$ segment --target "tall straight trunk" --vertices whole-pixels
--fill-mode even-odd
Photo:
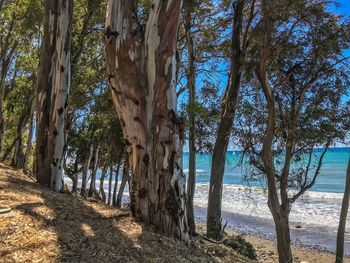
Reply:
[[[90,185],[89,189],[88,194],[89,197],[93,197],[93,196],[95,192],[96,186],[95,187],[96,181],[96,176],[98,167],[99,159],[99,151],[100,147],[98,145],[95,152],[94,161],[94,165],[93,170],[91,174],[91,178]]]
[[[130,191],[132,215],[141,220],[154,225],[164,232],[188,240],[188,231],[185,199],[185,184],[182,170],[179,131],[181,127],[177,115],[176,76],[176,48],[179,17],[182,1],[162,0],[154,0],[150,10],[145,30],[140,24],[137,17],[137,1],[115,0],[109,0],[107,10],[105,40],[106,62],[113,99],[122,127],[129,155],[129,163],[132,176],[132,182]]]
[[[345,188],[342,204],[338,229],[337,237],[336,258],[336,263],[341,263],[343,262],[344,252],[344,236],[346,224],[347,215],[349,207],[350,195],[350,160],[349,158],[346,177]]]
[[[35,172],[39,183],[45,184],[57,191],[61,191],[63,186],[62,182],[63,172],[63,158],[66,141],[65,126],[65,120],[67,108],[67,104],[70,87],[71,71],[71,35],[72,13],[72,0],[45,0],[45,20],[43,44],[40,60],[40,64],[37,89],[37,103],[36,148],[36,167]]]
[[[221,214],[222,192],[222,186],[225,167],[226,154],[232,128],[234,119],[238,96],[240,88],[244,54],[241,47],[241,36],[243,11],[245,3],[245,0],[238,0],[235,5],[234,12],[232,42],[232,49],[231,68],[228,85],[224,97],[222,113],[212,156],[212,161],[208,202],[207,219],[207,236],[218,240],[222,238],[222,221]]]
[[[33,138],[34,122],[35,101],[35,98],[32,103],[31,111],[30,116],[30,121],[28,131],[28,136],[26,144],[25,156],[24,161],[23,169],[25,173],[30,173],[30,170],[28,166],[29,162],[29,159],[31,154]]]
[[[87,177],[90,166],[91,161],[93,154],[93,148],[94,150],[93,144],[91,144],[89,149],[89,153],[86,160],[84,164],[84,166],[82,174],[82,180],[81,191],[81,195],[85,197],[86,195],[86,191]]]
[[[105,165],[102,169],[101,175],[100,182],[99,192],[101,196],[103,202],[106,203],[106,195],[104,189],[104,181],[106,176],[107,170],[107,165]]]
[[[121,207],[122,203],[122,199],[126,184],[128,182],[129,176],[129,165],[127,160],[126,160],[123,167],[123,171],[121,184],[119,190],[118,195],[116,199],[115,205],[118,207]]]
[[[118,182],[119,175],[119,171],[121,163],[123,158],[124,152],[124,150],[120,150],[117,162],[117,169],[115,175],[115,181],[113,191],[113,196],[112,193],[112,188],[111,190],[112,185],[113,169],[112,165],[111,164],[110,171],[110,183],[109,187],[110,187],[108,201],[109,204],[115,206],[117,201]]]
[[[111,205],[112,189],[113,172],[113,165],[111,164],[109,168],[109,176],[108,189],[108,193],[107,204],[110,205]]]
[[[187,77],[189,93],[189,100],[188,104],[189,116],[189,168],[187,184],[187,215],[189,230],[189,232],[192,236],[195,232],[195,227],[194,208],[193,204],[195,188],[196,174],[196,151],[195,142],[196,138],[195,127],[195,114],[194,110],[195,102],[195,77],[196,73],[193,41],[191,29],[192,27],[191,9],[191,4],[188,0],[185,3],[185,20],[186,42],[188,53],[188,72]]]

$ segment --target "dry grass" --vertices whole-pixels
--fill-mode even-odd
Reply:
[[[29,177],[4,165],[0,164],[0,207],[12,207],[12,215],[5,217],[0,217],[0,262],[250,262],[230,249],[221,245],[213,244],[200,238],[194,239],[193,245],[189,246],[178,240],[157,233],[156,229],[135,221],[132,217],[126,215],[127,211],[119,210],[100,203],[86,201],[80,197],[69,194],[61,194],[55,193],[37,184]]]

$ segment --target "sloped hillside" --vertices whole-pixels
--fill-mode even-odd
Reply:
[[[11,212],[0,215],[0,262],[250,262],[225,246],[211,243],[200,238],[194,240],[193,244],[189,246],[178,240],[157,233],[156,229],[135,221],[130,215],[128,211],[115,209],[103,204],[95,202],[90,202],[69,193],[63,194],[57,194],[35,183],[33,179],[0,163],[0,208],[11,207]]]

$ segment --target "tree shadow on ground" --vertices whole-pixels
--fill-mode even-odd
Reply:
[[[80,197],[69,194],[56,193],[35,183],[17,176],[9,176],[7,183],[8,189],[22,195],[39,195],[43,199],[38,201],[28,201],[17,204],[12,208],[34,219],[37,228],[51,230],[58,234],[56,240],[59,252],[53,261],[66,262],[216,262],[214,258],[209,257],[203,250],[193,246],[189,247],[182,242],[156,232],[156,229],[137,222],[123,211],[112,208],[104,204],[89,202]]]

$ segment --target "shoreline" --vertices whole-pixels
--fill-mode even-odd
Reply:
[[[244,239],[252,244],[256,251],[257,257],[257,262],[262,263],[267,263],[278,262],[278,254],[275,241],[273,240],[267,239],[264,237],[260,237],[253,235],[246,234],[242,234],[232,230],[227,230],[226,233],[230,235],[241,235]],[[292,247],[293,259],[295,263],[334,263],[335,259],[335,254],[327,251],[323,251],[316,248],[304,247],[297,245],[293,244]],[[197,228],[199,233],[203,235],[205,234],[206,226],[202,222],[196,221]],[[344,257],[344,263],[350,263],[350,257]]]

